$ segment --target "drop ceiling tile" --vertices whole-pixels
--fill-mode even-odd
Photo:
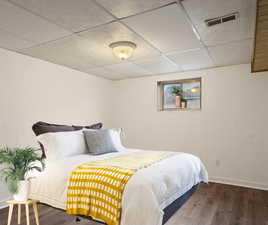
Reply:
[[[136,16],[131,17],[123,20],[126,24],[146,39],[163,52],[180,51],[190,49],[200,48],[201,45],[187,20],[185,15],[181,8],[178,5],[174,4],[169,6],[162,8],[149,12]]]
[[[226,43],[228,42],[250,38],[254,36],[255,19],[256,5],[256,0],[192,0],[188,0],[182,2],[192,20],[201,36],[201,38],[204,42],[208,46]],[[234,12],[239,12],[239,17],[237,20],[224,23],[210,27],[207,27],[204,21],[207,19],[223,16]]]
[[[173,0],[123,0],[112,0],[114,1],[108,0],[97,0],[98,4],[99,3],[116,16],[116,17],[120,18],[125,17],[139,13],[149,10],[157,8],[173,2],[175,1]]]
[[[151,73],[149,71],[145,70],[138,66],[133,63],[129,62],[127,62],[123,63],[117,64],[105,66],[104,69],[106,69],[115,73],[121,74],[127,77],[131,77],[140,76],[150,75]]]
[[[84,68],[88,68],[95,65],[95,61],[91,58],[90,49],[91,42],[90,44],[88,40],[75,36],[70,36],[56,41],[51,42],[27,49],[21,51],[22,53],[38,58],[58,64],[70,67],[75,69]]]
[[[179,71],[181,70],[179,66],[164,56],[158,56],[150,58],[144,59],[143,59],[136,61],[134,61],[134,63],[144,69],[149,71],[154,74],[168,73],[169,72]]]
[[[52,40],[57,39],[64,36],[70,35],[71,33],[65,30],[60,27],[48,22],[45,20],[9,3],[2,0],[0,0],[0,28],[9,32],[23,39],[29,40],[38,43],[46,42]]]
[[[12,0],[10,1],[37,14],[49,19],[49,20],[54,22],[60,25],[73,31],[79,31],[102,24],[106,23],[113,20],[113,17],[106,12],[92,1],[88,0],[53,0],[55,1],[47,0],[38,1],[28,0]]]
[[[135,60],[146,57],[154,56],[159,54],[159,52],[153,48],[137,35],[128,29],[123,25],[117,22],[112,23],[108,24],[83,32],[77,34],[81,36],[90,41],[91,45],[90,51],[95,60],[99,62],[100,65],[104,65],[117,63],[121,63],[120,59],[117,58],[113,55],[112,50],[109,46],[112,42],[123,41],[130,41],[134,42],[137,46],[131,59],[129,60]]]
[[[195,49],[197,50],[192,50],[184,52],[180,52],[167,54],[168,59],[169,58],[178,64],[182,69],[183,70],[192,70],[205,68],[212,67],[213,65],[213,63],[209,55],[208,54],[207,50],[203,49]]]
[[[84,69],[83,71],[92,75],[94,75],[102,77],[113,80],[117,80],[121,79],[126,78],[126,76],[110,70],[109,71],[106,67],[106,69],[102,67],[95,67],[97,68]]]
[[[5,48],[11,50],[17,50],[30,47],[34,45],[35,44],[29,41],[18,38],[11,34],[5,31],[1,30],[0,31],[0,47]]]
[[[251,58],[253,46],[253,39],[248,39],[250,40],[247,40],[220,45],[212,47],[209,47],[209,51],[212,58],[217,66],[222,66],[238,64],[250,63],[251,62]]]

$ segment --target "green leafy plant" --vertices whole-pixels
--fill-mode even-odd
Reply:
[[[182,95],[183,94],[183,90],[181,86],[176,86],[172,87],[172,92],[171,90],[172,94],[177,95]]]
[[[0,170],[0,176],[6,183],[10,192],[14,194],[18,193],[18,182],[26,179],[26,175],[28,171],[36,170],[40,172],[44,169],[44,162],[42,158],[37,153],[39,150],[30,147],[22,148],[10,148],[6,147],[1,149],[0,150],[0,164],[4,164],[4,168]],[[41,164],[39,167],[36,162],[40,162]]]

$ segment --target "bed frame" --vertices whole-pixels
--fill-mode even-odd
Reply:
[[[194,186],[188,191],[183,195],[177,199],[172,203],[164,209],[163,223],[161,224],[165,224],[176,212],[178,210],[184,205],[197,189],[198,188],[198,184]]]

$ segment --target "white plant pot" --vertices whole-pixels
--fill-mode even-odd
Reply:
[[[29,181],[19,181],[18,184],[18,191],[17,193],[13,195],[14,199],[14,200],[19,201],[27,201],[28,199],[29,185]]]

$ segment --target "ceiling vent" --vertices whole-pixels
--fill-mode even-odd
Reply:
[[[208,19],[204,21],[208,27],[214,26],[219,24],[234,20],[236,20],[238,18],[239,14],[238,12],[235,12],[233,13],[219,17],[210,19]]]

